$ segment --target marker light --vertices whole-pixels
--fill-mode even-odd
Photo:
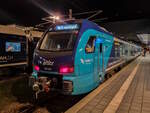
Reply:
[[[40,67],[36,65],[35,64],[34,69],[37,71],[41,70],[40,69]]]
[[[96,41],[96,43],[103,43],[103,39],[101,38],[97,38]]]
[[[74,67],[72,65],[71,67],[67,66],[61,66],[59,70],[59,73],[73,73],[74,71]]]

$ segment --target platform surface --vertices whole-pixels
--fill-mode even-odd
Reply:
[[[141,56],[125,67],[119,72],[105,82],[92,92],[89,94],[75,105],[73,107],[66,111],[66,113],[115,113],[150,113],[150,54],[145,57]]]

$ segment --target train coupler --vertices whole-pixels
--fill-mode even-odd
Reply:
[[[52,84],[51,80],[50,80],[46,77],[41,77],[37,79],[35,79],[35,78],[31,76],[29,79],[29,86],[33,88],[31,89],[35,92],[35,96],[37,100],[38,98],[39,93],[44,92],[48,93],[50,90],[52,85],[51,82]]]

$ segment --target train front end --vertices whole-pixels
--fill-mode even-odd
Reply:
[[[34,54],[33,67],[33,71],[32,75],[29,80],[29,84],[37,94],[41,92],[59,91],[65,94],[72,94],[73,92],[73,78],[75,78],[74,56],[75,46],[79,31],[79,24],[59,24],[48,29],[43,37],[39,42],[35,50]]]

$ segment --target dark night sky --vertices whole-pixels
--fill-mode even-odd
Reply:
[[[115,34],[123,35],[127,37],[132,37],[136,42],[137,40],[136,33],[150,33],[150,4],[149,0],[2,0],[0,4],[0,24],[16,24],[26,26],[35,26],[35,25],[43,22],[40,18],[46,17],[50,15],[55,13],[64,15],[68,14],[68,10],[71,8],[73,10],[73,14],[88,11],[99,10],[103,10],[103,12],[94,18],[92,19],[97,19],[108,18],[106,19],[97,24],[99,24]],[[74,18],[86,18],[91,15],[86,15],[84,16],[77,16]]]
[[[108,17],[107,21],[115,21],[132,19],[145,18],[149,18],[150,12],[150,10],[148,0],[117,0],[69,0],[2,0],[0,4],[0,23],[2,24],[6,24],[15,23],[24,25],[28,26],[29,25],[33,25],[37,24],[41,22],[41,18],[47,16],[52,13],[57,12],[61,13],[62,14],[67,14],[69,8],[73,8],[73,13],[77,13],[86,11],[97,10],[103,10],[103,13],[96,17],[97,18],[103,18]],[[75,18],[80,18],[79,16]]]

